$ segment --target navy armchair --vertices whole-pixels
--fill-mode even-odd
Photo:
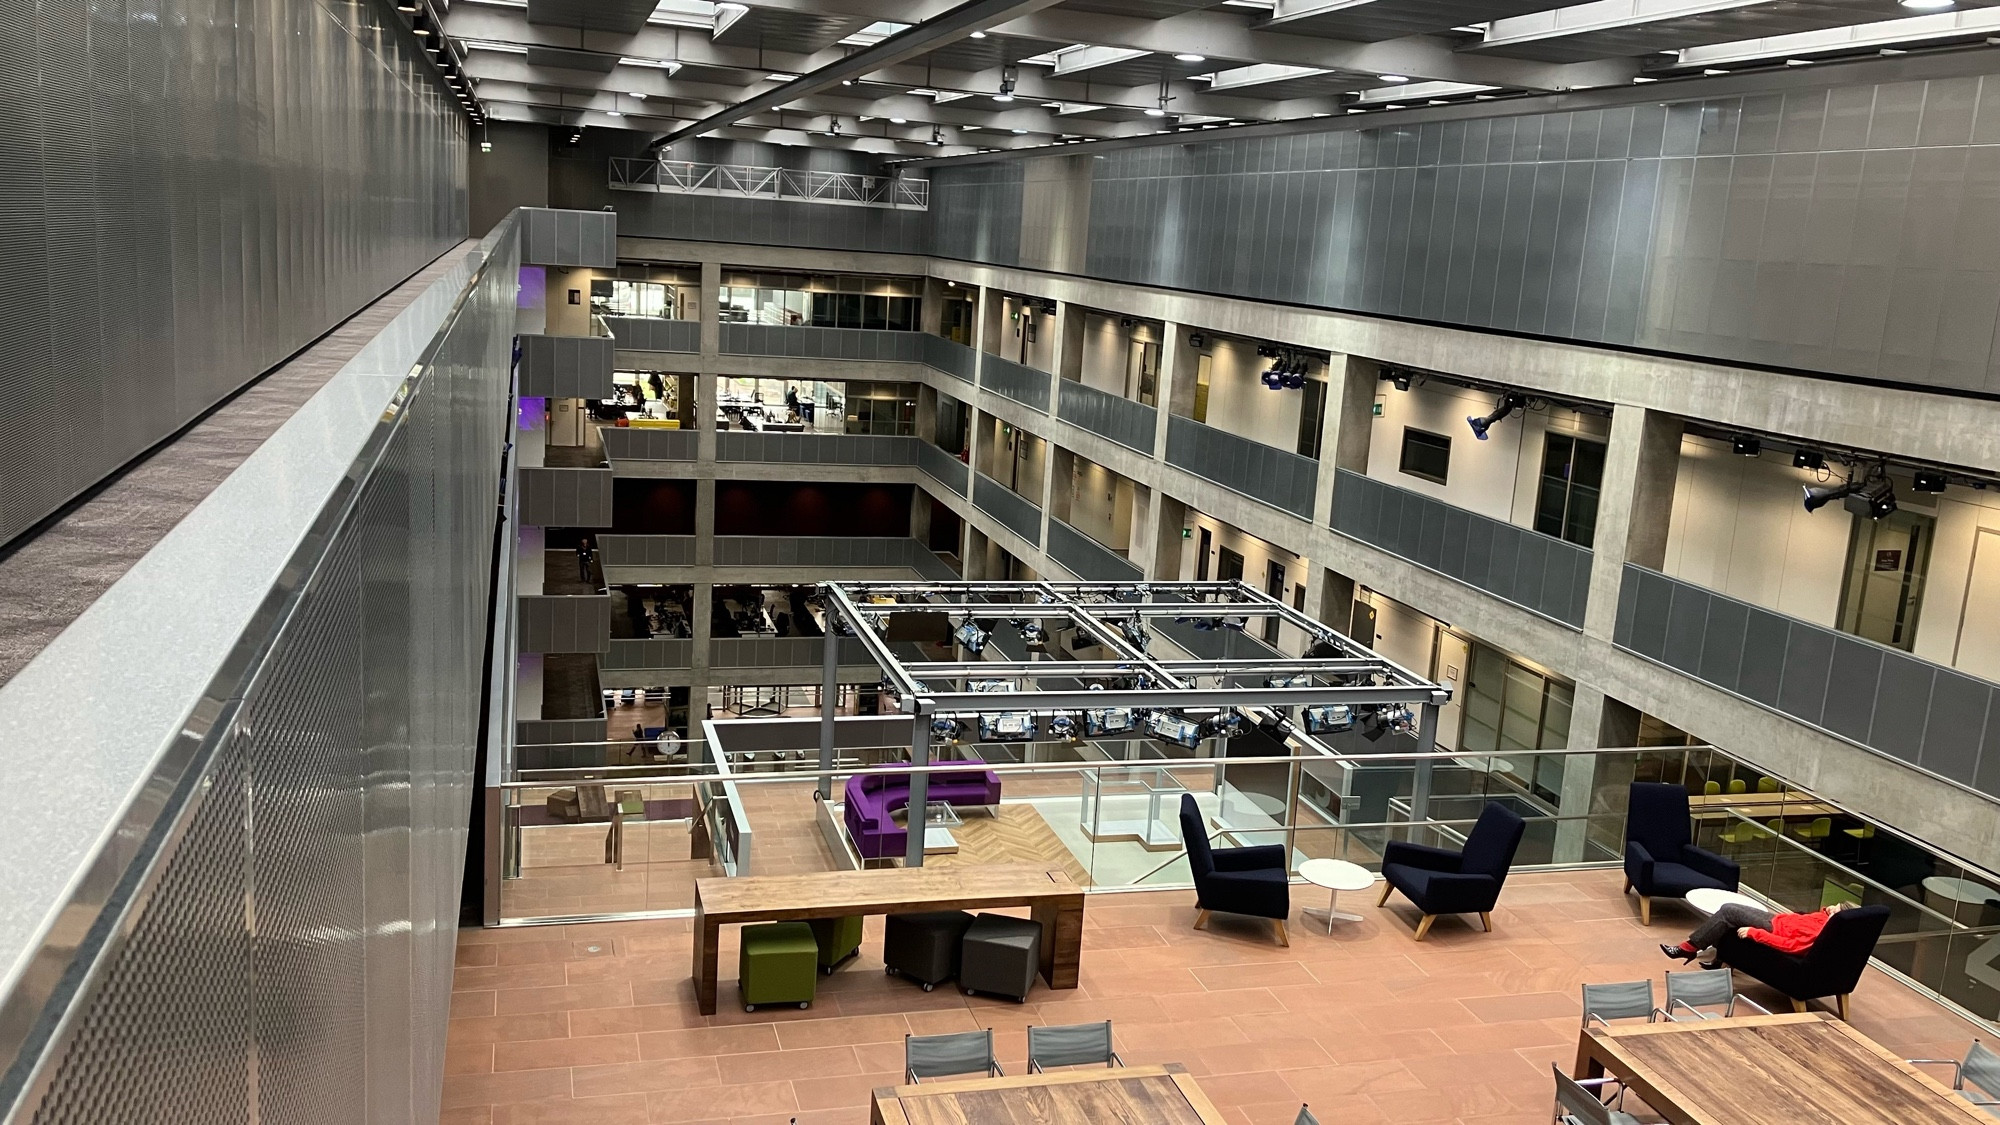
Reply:
[[[1682,898],[1690,891],[1701,887],[1735,892],[1739,884],[1739,866],[1733,861],[1692,844],[1691,840],[1688,791],[1681,785],[1668,783],[1637,782],[1630,785],[1624,863],[1626,892],[1638,892],[1642,924],[1649,925],[1653,897]]]
[[[1400,891],[1423,912],[1414,939],[1422,941],[1438,915],[1478,913],[1486,932],[1492,931],[1491,915],[1525,829],[1524,819],[1498,803],[1487,803],[1461,852],[1398,841],[1389,842],[1384,852],[1382,866],[1385,885],[1377,906],[1385,904],[1393,891]]]
[[[1211,850],[1199,809],[1192,794],[1183,794],[1180,812],[1181,829],[1198,898],[1195,929],[1205,928],[1212,911],[1272,919],[1280,945],[1289,945],[1284,922],[1289,916],[1289,863],[1285,847],[1278,844]]]
[[[1721,962],[1764,983],[1787,996],[1796,1012],[1806,1012],[1806,1001],[1820,997],[1834,996],[1838,1017],[1848,1019],[1850,994],[1859,982],[1890,916],[1890,907],[1878,904],[1842,910],[1832,915],[1814,943],[1804,953],[1792,954],[1731,933],[1715,946]]]

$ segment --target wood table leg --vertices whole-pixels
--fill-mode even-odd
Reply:
[[[1602,1078],[1605,1073],[1605,1066],[1595,1051],[1596,1041],[1586,1028],[1580,1034],[1577,1054],[1572,1076],[1579,1080]]]
[[[1033,919],[1042,926],[1043,934],[1041,945],[1041,974],[1049,987],[1057,989],[1073,989],[1078,987],[1084,907],[1080,896],[1072,902],[1052,902],[1036,903],[1033,908]]]
[[[719,924],[712,924],[707,921],[701,908],[698,904],[693,921],[693,977],[699,1012],[706,1015],[714,1015],[717,1009],[719,961]]]

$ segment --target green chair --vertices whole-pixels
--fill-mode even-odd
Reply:
[[[1832,834],[1832,821],[1830,817],[1821,817],[1813,820],[1805,826],[1793,830],[1793,834],[1802,840],[1809,842],[1822,841]]]
[[[1771,821],[1768,826],[1745,820],[1734,825],[1729,829],[1718,833],[1718,839],[1733,845],[1744,845],[1768,839],[1777,836],[1778,821]]]
[[[1703,794],[1709,796],[1718,795],[1722,792],[1722,787],[1720,782],[1716,780],[1709,780],[1703,783]]]
[[[1876,825],[1866,825],[1861,827],[1843,829],[1844,834],[1857,840],[1866,840],[1873,839],[1876,834]]]
[[[801,1009],[809,1007],[814,996],[818,973],[819,948],[810,925],[804,922],[779,922],[744,926],[741,935],[739,959],[739,980],[745,1012],[755,1011],[757,1005],[794,1004]]]
[[[1727,787],[1727,792],[1732,795],[1745,793],[1747,790],[1747,783],[1741,778],[1729,780]]]
[[[830,974],[846,961],[858,956],[863,934],[863,917],[857,916],[813,919],[809,922],[817,947],[817,963],[821,973]]]
[[[1780,791],[1780,783],[1774,778],[1767,776],[1759,779],[1756,790],[1760,793],[1776,793]]]

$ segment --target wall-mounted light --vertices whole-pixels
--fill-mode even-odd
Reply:
[[[1490,427],[1506,418],[1516,411],[1526,408],[1526,399],[1518,393],[1509,391],[1503,394],[1491,412],[1485,416],[1468,416],[1467,421],[1476,439],[1483,441],[1488,440]]]
[[[1753,435],[1737,435],[1732,440],[1732,451],[1737,455],[1749,457],[1755,457],[1761,454],[1761,440]]]
[[[1816,470],[1824,469],[1826,463],[1824,454],[1816,450],[1802,448],[1795,451],[1792,464],[1794,468]]]
[[[1942,473],[1931,470],[1915,470],[1912,486],[1913,491],[1920,493],[1943,493],[1947,487],[1947,477]]]

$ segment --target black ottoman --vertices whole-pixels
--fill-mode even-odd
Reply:
[[[927,992],[940,982],[958,975],[962,939],[975,920],[962,910],[891,915],[886,920],[883,954],[887,973],[918,981]]]
[[[1042,926],[1035,921],[994,914],[980,914],[965,933],[958,980],[965,993],[982,992],[1009,996],[1025,1002],[1039,968]]]

